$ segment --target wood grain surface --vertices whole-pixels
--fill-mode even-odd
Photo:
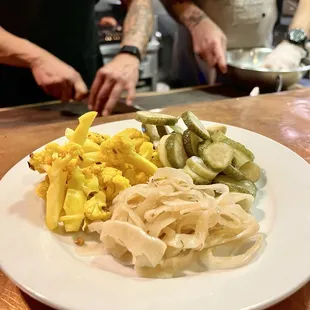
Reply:
[[[179,115],[184,111],[189,109],[197,114],[200,119],[219,122],[248,129],[266,136],[287,146],[301,156],[310,163],[310,89],[292,91],[255,97],[247,97],[211,102],[193,104],[164,108],[162,112]],[[0,125],[0,179],[18,161],[40,146],[54,139],[64,135],[64,130],[68,127],[75,127],[78,121],[64,121],[37,125],[30,122],[19,124],[17,118],[15,127]],[[44,310],[51,309],[22,293],[0,270],[0,310],[21,310],[36,309]],[[309,283],[293,295],[270,309],[275,310],[310,310],[310,285]],[[94,124],[99,124],[132,118],[134,114],[125,114],[104,118],[97,118]],[[0,109],[0,120],[4,122],[2,115]],[[10,117],[6,110],[5,117]],[[16,116],[16,111],[12,112]]]

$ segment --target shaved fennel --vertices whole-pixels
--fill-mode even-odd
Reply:
[[[134,265],[137,274],[144,277],[170,277],[182,274],[186,270],[195,262],[203,266],[206,270],[217,269],[226,269],[240,267],[248,263],[255,257],[263,242],[263,237],[258,233],[259,226],[254,217],[248,212],[253,202],[253,197],[247,194],[237,193],[230,193],[228,188],[225,184],[202,185],[196,186],[190,177],[181,170],[170,168],[159,168],[148,184],[138,185],[124,190],[114,199],[111,209],[113,213],[110,221],[90,224],[89,228],[100,233],[100,238],[107,251],[119,261],[128,264]],[[217,256],[217,249],[226,246],[231,250],[227,256]]]

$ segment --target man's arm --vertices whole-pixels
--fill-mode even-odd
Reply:
[[[48,94],[58,99],[65,101],[67,101],[73,98],[78,99],[83,98],[87,93],[87,88],[79,73],[69,66],[45,50],[27,40],[23,39],[12,34],[0,26],[0,64],[29,68],[32,72],[34,78],[39,86]]]
[[[112,61],[100,69],[98,71],[92,86],[88,102],[89,108],[97,111],[104,116],[111,114],[123,91],[127,91],[126,102],[127,105],[132,105],[136,92],[135,88],[139,78],[139,68],[140,62],[137,57],[129,54],[122,53],[114,57]],[[128,10],[123,27],[123,37],[121,45],[134,46],[138,48],[142,57],[145,55],[148,43],[153,30],[153,12],[151,0],[132,0],[128,6]]]
[[[198,25],[203,19],[207,18],[207,16],[194,2],[190,1],[184,1],[180,2],[176,0],[161,0],[162,4],[163,4],[170,15],[177,21],[181,23],[189,29],[189,30]]]
[[[6,31],[4,28],[0,27],[0,63],[14,66],[25,67],[31,67],[32,63],[33,63],[38,59],[40,54],[44,51],[39,47],[32,43],[24,39],[18,37]]]
[[[123,29],[123,39],[121,44],[122,46],[127,45],[136,46],[139,50],[142,57],[144,57],[147,46],[149,40],[152,34],[153,28],[153,13],[151,0],[132,0],[129,4],[128,11],[124,22]]]
[[[200,58],[207,62],[210,67],[218,66],[223,73],[227,71],[225,54],[226,50],[226,37],[222,30],[193,2],[189,0],[188,1],[168,0],[161,0],[161,1],[168,11],[176,20],[184,25],[189,31],[191,35],[193,43],[193,48],[195,53],[200,56]]]
[[[310,17],[309,19],[310,13],[310,0],[300,0],[296,11],[291,24],[289,28],[292,29],[303,29],[306,33],[309,39],[310,35]]]
[[[264,66],[270,69],[275,70],[292,70],[298,68],[302,59],[307,56],[307,52],[303,48],[292,43],[284,39],[280,44],[278,44],[274,50],[265,58],[264,62]],[[295,14],[291,23],[288,29],[303,29],[310,39],[310,0],[300,0]]]

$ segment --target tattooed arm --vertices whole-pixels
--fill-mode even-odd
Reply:
[[[144,56],[147,46],[149,40],[152,34],[153,28],[153,13],[151,0],[132,0],[129,4],[128,8],[128,12],[125,19],[123,27],[123,39],[121,44],[122,46],[127,45],[136,46],[139,50],[142,57]]]
[[[162,3],[165,7],[171,16],[173,17],[179,22],[183,24],[189,29],[191,29],[200,23],[202,20],[207,18],[207,16],[194,2],[190,1],[165,0],[161,0]]]
[[[161,0],[161,1],[168,11],[175,19],[183,24],[190,32],[192,39],[194,52],[211,67],[218,66],[220,70],[224,73],[227,71],[225,54],[226,50],[226,37],[222,30],[206,15],[204,11],[199,8],[194,2],[185,0]]]
[[[139,68],[140,62],[135,56],[123,53],[118,55],[109,63],[100,69],[98,71],[92,86],[88,103],[89,108],[97,111],[104,116],[111,114],[123,91],[127,91],[126,102],[127,105],[131,105],[136,93],[135,89],[139,76]],[[123,28],[123,39],[120,46],[128,45],[138,47],[142,58],[145,54],[146,50],[153,28],[153,13],[151,0],[132,0],[129,4],[128,9]]]

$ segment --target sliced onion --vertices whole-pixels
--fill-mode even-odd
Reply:
[[[247,194],[229,193],[229,188],[223,184],[202,185],[196,186],[190,177],[181,170],[170,168],[159,168],[148,184],[136,185],[124,190],[115,198],[111,207],[112,216],[110,221],[92,223],[89,227],[91,231],[96,231],[101,234],[100,238],[106,250],[123,264],[133,264],[138,275],[146,277],[170,277],[181,273],[195,261],[197,255],[207,269],[223,269],[239,267],[251,261],[262,243],[262,237],[257,235],[259,226],[254,217],[247,212],[253,202],[253,197]],[[256,242],[244,254],[238,254],[241,247],[248,243],[252,238],[256,238]],[[224,257],[214,255],[225,246],[231,249],[230,256]]]

